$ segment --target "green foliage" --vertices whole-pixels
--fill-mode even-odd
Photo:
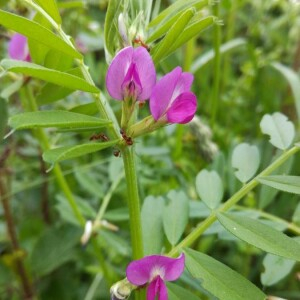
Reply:
[[[92,153],[96,152],[115,145],[118,141],[116,140],[112,141],[100,143],[95,143],[83,144],[75,146],[68,146],[60,147],[45,151],[43,155],[43,159],[47,162],[51,163],[52,164],[65,160],[71,159]]]
[[[295,129],[293,123],[284,115],[277,112],[272,115],[265,115],[260,123],[260,125],[262,132],[270,136],[270,143],[274,146],[282,150],[287,149],[291,144],[295,136]]]
[[[8,113],[7,104],[5,100],[6,99],[0,98],[0,141],[2,140],[5,134],[6,127],[7,125],[8,117]]]
[[[267,297],[254,285],[242,276],[225,265],[207,255],[191,249],[185,249],[186,259],[186,266],[192,276],[202,280],[201,285],[213,295],[223,300],[242,299],[244,300],[259,299],[263,300]]]
[[[75,131],[79,129],[83,128],[87,130],[91,130],[107,126],[111,124],[110,121],[97,118],[77,113],[65,111],[41,111],[39,112],[29,112],[16,115],[12,116],[9,120],[9,126],[16,130],[26,129],[33,128],[53,127],[58,128],[73,129]]]
[[[61,39],[49,30],[46,28],[33,21],[31,21],[23,17],[10,13],[0,10],[0,24],[10,29],[20,33],[23,35],[49,47],[49,48],[53,48],[66,54],[74,58],[82,58],[81,54],[74,49],[74,48],[67,44]]]
[[[62,86],[72,90],[79,90],[96,93],[100,91],[94,86],[90,84],[84,80],[78,77],[71,74],[62,72],[55,70],[46,68],[32,63],[16,61],[16,60],[5,59],[1,61],[1,66],[7,70],[11,71],[36,78]]]
[[[298,176],[283,176],[277,175],[279,176],[273,176],[259,177],[258,179],[261,183],[279,190],[291,193],[300,194],[300,177]]]
[[[265,251],[276,255],[281,256],[299,261],[300,259],[300,244],[295,241],[284,234],[274,229],[273,228],[255,220],[248,218],[226,213],[218,213],[218,219],[225,228],[240,239],[252,245]]]
[[[184,192],[180,191],[173,191],[173,190],[168,193],[167,198],[168,196],[168,201],[163,211],[163,225],[166,236],[171,245],[175,245],[179,240],[183,233],[188,222],[189,208],[188,199]]]
[[[259,166],[260,162],[260,157],[259,152],[256,146],[252,146],[248,144],[244,143],[242,143],[235,147],[232,154],[232,160],[231,158],[232,166],[235,170],[236,168],[235,175],[240,181],[244,183],[246,182],[254,176]]]
[[[143,238],[144,251],[145,255],[151,255],[160,253],[163,245],[163,218],[162,214],[164,207],[164,200],[161,196],[156,198],[152,196],[148,196],[144,201],[141,213],[142,220]]]
[[[212,210],[216,208],[220,203],[223,197],[224,190],[223,188],[223,184],[221,179],[217,172],[213,171],[201,170],[203,171],[199,172],[196,178],[196,188],[201,200]]]

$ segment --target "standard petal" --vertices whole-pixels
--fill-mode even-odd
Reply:
[[[29,59],[29,52],[28,48],[27,39],[26,37],[20,34],[17,33],[13,35],[9,43],[8,50],[9,56],[13,59],[22,60],[24,61]]]
[[[178,81],[182,72],[180,67],[176,67],[175,69],[161,78],[154,87],[150,99],[150,110],[153,117],[156,121],[163,115],[165,114],[167,109],[170,104],[171,99],[172,101],[172,96]]]
[[[168,281],[173,281],[179,278],[184,270],[185,264],[185,257],[183,253],[177,258],[172,258],[168,257],[160,256],[160,260],[159,263],[161,268],[164,268],[165,272],[165,274],[163,278],[163,280]]]
[[[156,295],[158,295],[158,300],[168,300],[167,288],[164,282],[161,278],[162,277],[158,276],[149,284],[147,291],[147,300],[154,300],[156,299]]]
[[[185,92],[181,94],[176,98],[167,112],[167,119],[169,123],[175,123],[184,124],[190,122],[193,118],[196,112],[197,108],[197,99],[195,95],[191,92]]]
[[[194,78],[194,76],[190,73],[185,72],[183,73],[182,73],[178,81],[172,96],[172,100],[171,102],[176,99],[179,95],[185,92],[189,92],[191,88]]]
[[[154,266],[156,266],[156,263],[159,256],[155,255],[151,255],[153,256],[147,256],[139,260],[133,261],[129,264],[126,270],[126,274],[127,278],[131,283],[135,285],[140,286],[145,284],[151,280],[151,273]]]
[[[106,85],[108,92],[112,98],[119,100],[123,100],[123,94],[122,85],[128,70],[132,63],[133,54],[134,50],[133,47],[126,47],[117,53],[116,57],[112,61],[108,69],[106,77]]]
[[[156,73],[154,64],[150,55],[147,50],[143,47],[134,48],[133,61],[136,65],[138,75],[141,83],[142,89],[141,93],[138,96],[137,100],[142,101],[149,99],[153,88],[156,82]]]

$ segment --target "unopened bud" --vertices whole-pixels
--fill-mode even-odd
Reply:
[[[132,285],[126,278],[116,283],[111,287],[110,292],[111,296],[111,300],[124,300],[128,299],[132,291],[132,290],[136,289],[136,286]]]
[[[85,246],[88,242],[89,241],[93,231],[93,224],[91,220],[88,220],[85,225],[84,233],[83,234],[81,238],[81,242],[82,246]]]
[[[121,13],[118,18],[118,27],[119,33],[122,39],[124,46],[130,46],[131,44],[128,38],[127,28],[124,15],[125,14]]]

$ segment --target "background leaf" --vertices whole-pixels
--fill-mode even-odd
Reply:
[[[193,300],[200,300],[200,299],[187,289],[175,284],[168,282],[167,281],[168,295],[168,299],[171,300],[180,300],[184,299]]]
[[[258,149],[256,146],[247,144],[246,143],[242,143],[235,147],[232,154],[232,160],[231,158],[232,167],[238,171],[235,171],[235,175],[240,181],[244,183],[246,182],[254,176],[259,166],[260,161],[260,157]]]
[[[291,271],[296,263],[295,261],[271,254],[267,254],[264,259],[263,261],[264,271],[261,275],[261,283],[265,286],[271,286],[275,284],[287,276]]]
[[[252,245],[265,251],[276,255],[295,260],[300,261],[300,244],[295,241],[284,234],[262,223],[244,216],[243,217],[227,213],[218,213],[217,217],[221,224],[229,231],[240,239]]]
[[[193,277],[200,279],[203,287],[213,295],[223,300],[264,300],[266,297],[263,292],[258,289],[258,288],[245,278],[225,265],[205,254],[189,249],[185,249],[186,259],[186,267]]]
[[[163,224],[162,217],[163,209],[165,204],[165,200],[161,197],[147,196],[144,201],[141,212],[142,226],[143,241],[144,249],[144,255],[160,254],[162,249],[163,243]]]
[[[0,99],[0,145],[2,141],[5,134],[5,132],[7,124],[8,118],[8,114],[7,103],[5,99],[1,98]]]
[[[220,203],[223,197],[223,192],[224,192],[222,180],[221,179],[216,171],[212,171],[202,170],[203,171],[199,172],[196,178],[196,188],[201,200],[211,209],[215,209]]]
[[[300,79],[299,74],[298,74],[292,69],[282,64],[277,62],[274,62],[270,65],[278,71],[285,77],[288,82],[290,86],[294,96],[296,109],[298,118],[299,121],[300,119]]]
[[[294,124],[290,121],[288,119],[283,113],[276,112],[271,115],[267,114],[261,119],[260,125],[262,132],[270,136],[270,143],[274,146],[282,150],[287,149],[291,144],[295,136],[295,129]]]
[[[165,206],[163,213],[163,225],[167,238],[171,245],[175,245],[179,240],[184,231],[188,221],[189,211],[189,202],[187,197],[185,193],[181,191],[173,191],[175,190],[169,192],[167,196],[169,200]]]
[[[32,270],[36,275],[41,276],[45,275],[49,273],[68,261],[74,258],[74,248],[76,244],[79,245],[81,231],[78,227],[68,226],[70,225],[66,225],[56,228],[52,228],[44,232],[37,242],[33,250],[31,258],[31,264]]]

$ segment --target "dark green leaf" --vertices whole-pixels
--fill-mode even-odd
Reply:
[[[295,260],[300,261],[300,244],[295,241],[284,234],[256,220],[243,216],[243,217],[231,214],[225,213],[219,213],[217,216],[222,225],[229,231],[240,239],[252,245],[265,251],[276,255]]]
[[[96,87],[90,84],[84,80],[76,76],[66,73],[51,69],[46,68],[32,63],[9,59],[5,59],[1,61],[2,67],[9,71],[12,71],[16,73],[19,73],[36,78],[62,86],[68,88],[72,90],[80,90],[93,93],[98,93],[99,91]]]
[[[157,46],[153,52],[152,50],[153,61],[156,62],[160,61],[161,58],[165,56],[165,55],[168,51],[171,45],[175,42],[191,19],[194,16],[195,10],[191,8],[182,13],[168,31],[165,36],[162,40]]]
[[[35,22],[14,14],[0,10],[0,24],[10,29],[20,33],[23,35],[49,47],[55,49],[64,53],[74,58],[82,58],[82,55],[69,45],[65,43],[62,39],[57,36],[52,32],[46,28]]]
[[[111,122],[107,120],[100,119],[98,118],[76,113],[65,111],[39,111],[37,112],[29,112],[20,114],[13,116],[9,119],[9,126],[16,130],[24,129],[41,127],[70,128],[87,128],[85,127],[100,128],[106,126],[108,126]]]
[[[185,249],[186,259],[186,267],[193,277],[200,279],[203,287],[213,295],[220,299],[225,300],[264,300],[266,297],[263,292],[258,289],[258,288],[245,278],[225,265],[205,254],[189,249]]]
[[[174,15],[179,14],[184,10],[184,9],[194,7],[192,6],[198,5],[198,9],[200,9],[208,5],[208,0],[179,0],[174,3],[161,12],[159,15],[150,22],[149,27],[153,27],[153,26],[157,25],[163,21],[165,22],[169,19],[171,19]]]
[[[117,140],[113,141],[100,143],[93,143],[85,144],[74,146],[68,146],[56,148],[46,151],[43,155],[43,159],[47,162],[54,164],[54,163],[69,159],[71,159],[102,150],[109,147],[113,146],[119,141]]]
[[[37,96],[37,100],[40,105],[43,105],[51,103],[59,100],[64,98],[70,94],[74,92],[75,91],[68,88],[51,83],[46,83],[41,89],[38,94]],[[82,74],[80,68],[76,68],[66,71],[66,73],[82,78]]]

